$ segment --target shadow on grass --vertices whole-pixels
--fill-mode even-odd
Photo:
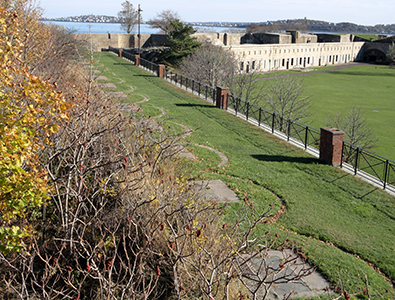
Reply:
[[[317,158],[301,157],[295,157],[279,155],[252,155],[250,156],[254,158],[261,161],[283,162],[285,161],[287,162],[291,162],[309,164],[325,164]]]
[[[340,71],[336,71],[329,73],[332,75],[342,75],[359,76],[363,76],[382,77],[395,77],[395,72],[394,72],[390,70],[389,69],[387,73],[385,73],[381,70],[376,73],[372,72],[354,72],[346,71],[338,70]]]
[[[132,64],[128,63],[114,63],[114,65],[123,65],[132,66]]]
[[[154,77],[158,77],[156,75],[150,74],[144,75],[146,74],[142,75],[144,74],[134,74],[131,76],[138,77],[151,77],[149,78]]]
[[[207,104],[193,104],[187,103],[189,104],[183,104],[177,103],[174,105],[181,107],[203,107],[212,108],[216,108],[216,106]]]

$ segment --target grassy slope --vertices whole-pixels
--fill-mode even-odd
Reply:
[[[187,139],[192,143],[204,144],[219,150],[227,155],[229,162],[224,168],[214,168],[206,172],[198,171],[216,165],[217,161],[212,153],[190,146],[191,150],[198,154],[197,166],[191,168],[192,174],[200,173],[200,178],[221,178],[241,196],[248,194],[255,203],[263,208],[271,201],[275,199],[268,191],[272,191],[288,205],[286,212],[276,225],[266,225],[262,230],[278,231],[280,227],[299,233],[290,235],[330,281],[339,284],[339,275],[347,288],[357,290],[363,286],[363,282],[357,276],[363,272],[368,274],[370,283],[382,293],[387,289],[392,290],[389,284],[365,263],[348,254],[318,240],[328,241],[347,252],[355,253],[379,267],[395,281],[395,199],[387,194],[336,169],[322,164],[302,151],[298,150],[225,112],[214,108],[207,103],[169,85],[164,81],[134,67],[110,54],[103,54],[100,62],[105,64],[104,75],[112,79],[116,85],[121,77],[124,81],[120,86],[126,89],[135,88],[131,100],[143,94],[151,100],[142,104],[145,113],[159,113],[157,107],[164,108],[168,113],[169,121],[183,124],[193,129],[200,128]],[[234,210],[237,211],[238,205],[234,204]],[[287,231],[280,231],[285,235]]]
[[[324,126],[329,114],[346,113],[351,106],[361,106],[368,123],[372,129],[375,136],[378,140],[375,147],[372,151],[379,155],[395,161],[395,155],[394,151],[395,143],[391,133],[395,132],[395,124],[392,119],[395,114],[395,100],[394,96],[395,92],[395,69],[389,69],[388,66],[381,66],[367,65],[365,66],[358,66],[333,72],[320,74],[306,73],[307,76],[303,76],[307,94],[311,95],[311,100],[312,106],[310,110],[311,115],[301,122],[303,122],[315,128],[319,128]]]

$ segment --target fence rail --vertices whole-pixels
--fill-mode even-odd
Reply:
[[[392,185],[395,184],[395,162],[364,149],[356,146],[348,142],[343,142],[342,157],[342,164],[346,163],[352,166],[355,175],[365,173],[375,177],[379,180],[385,190],[388,184]]]
[[[205,84],[183,75],[166,68],[165,71],[165,79],[175,85],[183,88],[188,91],[202,98],[215,104],[216,102],[216,89]]]
[[[229,95],[228,109],[232,109],[236,115],[243,115],[246,120],[254,120],[258,126],[264,125],[270,129],[273,134],[276,131],[284,133],[288,141],[292,138],[303,143],[305,150],[309,146],[318,150],[319,146],[320,134],[319,130],[285,117],[262,107],[254,103],[252,103],[241,98]]]
[[[279,132],[285,135],[288,141],[291,139],[297,140],[303,144],[305,149],[309,147],[319,150],[320,135],[320,131],[316,129],[288,118],[266,109],[256,104],[230,94],[227,109],[232,110],[237,115],[242,115],[246,120],[253,121],[260,127],[264,126],[270,129],[272,133]],[[344,163],[352,166],[355,175],[364,173],[377,178],[384,190],[390,185],[395,185],[395,162],[385,158],[347,142],[343,142],[342,157],[341,167]],[[188,91],[216,105],[216,88],[212,87],[176,72],[166,68],[165,79],[171,83]],[[156,74],[159,74],[159,65],[140,58],[140,66]],[[128,51],[123,51],[122,56],[135,64],[136,62],[135,55]],[[119,55],[119,49],[115,48],[109,47],[109,51]]]

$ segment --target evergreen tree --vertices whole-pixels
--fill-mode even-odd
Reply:
[[[164,59],[168,62],[172,64],[177,64],[181,59],[190,55],[196,51],[202,44],[196,40],[198,39],[190,36],[196,32],[196,31],[193,27],[188,25],[184,25],[179,19],[175,19],[177,20],[171,21],[171,27],[174,29],[169,32],[168,43],[169,41],[169,49],[165,52]]]

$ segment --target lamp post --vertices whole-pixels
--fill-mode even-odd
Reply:
[[[140,30],[141,14],[142,10],[140,8],[140,3],[138,6],[138,54],[140,58],[140,48],[141,46],[140,47],[141,39]]]

